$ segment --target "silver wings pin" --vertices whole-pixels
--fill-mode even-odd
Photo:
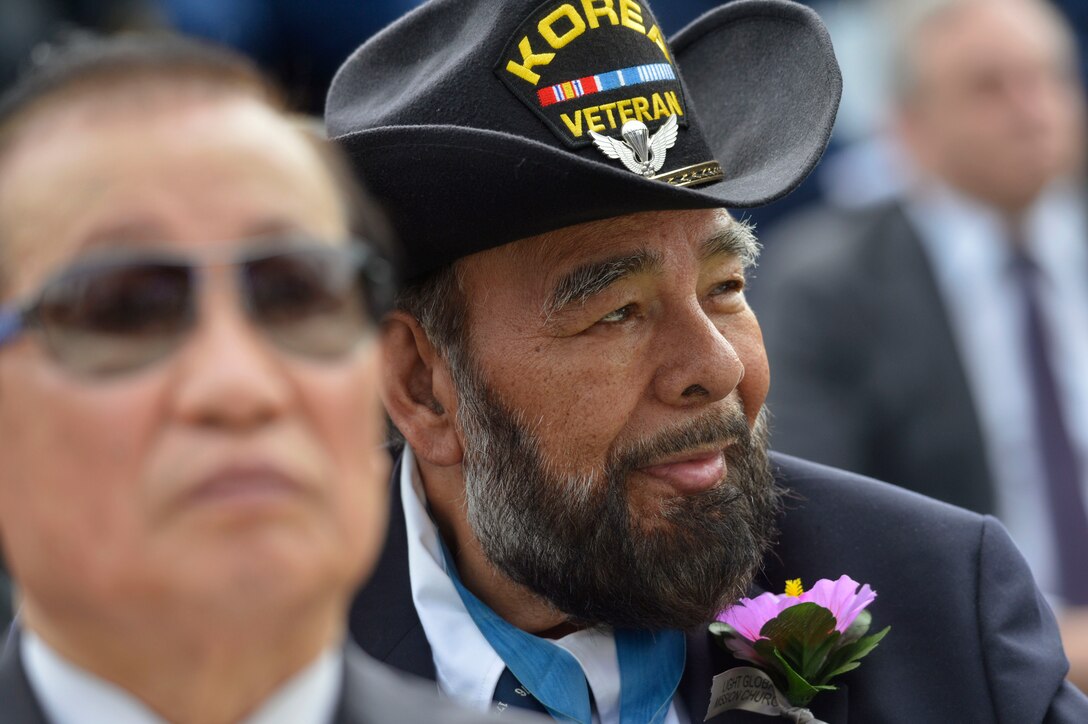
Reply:
[[[594,131],[589,131],[596,146],[608,157],[620,160],[626,168],[645,177],[653,177],[664,165],[667,150],[675,145],[678,133],[678,124],[676,115],[671,115],[652,136],[644,123],[634,120],[626,122],[621,129],[622,140],[605,136]]]

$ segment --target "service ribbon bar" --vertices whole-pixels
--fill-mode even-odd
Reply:
[[[625,86],[631,86],[661,80],[675,80],[675,73],[670,63],[656,63],[630,67],[568,81],[547,87],[537,91],[541,107],[546,107],[557,103],[595,93]]]

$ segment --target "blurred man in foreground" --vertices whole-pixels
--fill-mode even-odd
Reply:
[[[343,644],[345,610],[352,591],[375,562],[385,526],[387,458],[381,452],[374,323],[391,291],[388,270],[371,245],[352,238],[376,228],[330,151],[295,127],[270,89],[248,66],[229,55],[166,38],[82,43],[52,56],[0,105],[0,533],[7,562],[22,595],[18,626],[0,660],[0,720],[21,724],[172,722],[189,724],[467,721]]]
[[[1088,194],[1083,181],[1085,102],[1071,33],[1055,10],[1040,0],[940,0],[905,25],[897,78],[899,142],[908,150],[915,174],[901,198],[851,218],[834,238],[803,237],[769,244],[755,302],[763,320],[769,352],[779,365],[771,401],[779,449],[877,477],[1001,519],[1059,611],[1075,681],[1088,686],[1088,566],[1083,555],[1088,548]]]
[[[745,277],[758,252],[752,233],[721,207],[757,205],[786,194],[812,169],[826,145],[842,86],[826,30],[811,9],[779,0],[728,3],[666,42],[647,3],[434,0],[377,36],[349,58],[331,87],[326,122],[386,204],[407,245],[409,285],[383,327],[383,399],[406,444],[393,477],[394,510],[386,549],[374,576],[356,600],[351,629],[366,650],[391,664],[437,680],[443,690],[477,708],[520,706],[585,724],[765,721],[750,710],[809,721],[801,706],[825,722],[1085,721],[1088,700],[1063,680],[1067,670],[1054,620],[1011,542],[997,522],[877,482],[767,452],[763,407],[770,376],[757,322],[744,297]],[[767,709],[770,687],[751,694],[760,673],[717,646],[707,625],[741,597],[782,591],[787,579],[838,579],[844,574],[877,590],[871,621],[892,628],[877,650],[825,689],[800,692],[799,675],[788,680],[793,707]],[[754,666],[777,671],[758,624],[751,635],[766,656],[729,647]],[[796,628],[820,640],[835,628],[825,622]],[[853,600],[858,584],[847,579],[843,600]]]

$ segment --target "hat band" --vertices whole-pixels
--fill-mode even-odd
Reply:
[[[712,161],[693,165],[652,177],[653,180],[659,180],[678,187],[697,186],[721,180],[725,177],[720,162]]]

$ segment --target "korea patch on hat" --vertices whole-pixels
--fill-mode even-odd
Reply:
[[[683,88],[666,41],[649,7],[634,0],[563,2],[552,0],[537,7],[513,32],[494,70],[497,76],[561,141],[573,149],[592,145],[631,171],[647,177],[656,177],[664,166],[668,152],[676,143],[681,130],[688,127]],[[684,185],[706,183],[721,177],[721,166],[708,154],[702,163],[663,175],[666,182]]]

